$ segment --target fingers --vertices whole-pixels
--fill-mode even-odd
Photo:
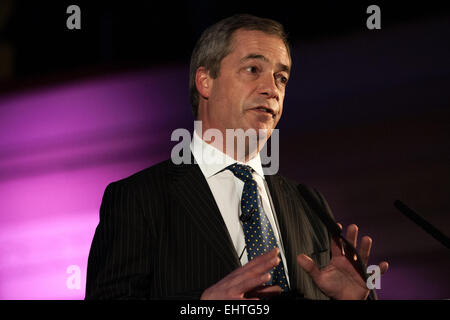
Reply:
[[[359,250],[359,254],[361,258],[363,263],[367,266],[369,258],[372,245],[372,240],[370,237],[366,236],[364,236],[361,240],[361,242]]]
[[[358,252],[365,266],[366,264],[367,266],[369,258],[373,240],[369,236],[364,236],[361,240]],[[356,249],[358,244],[358,235],[359,229],[356,224],[352,224],[347,227],[345,239]],[[332,244],[332,253],[335,257],[335,255],[345,255],[345,252],[340,252],[339,243],[334,246]],[[338,226],[342,229],[342,225],[338,223]],[[352,258],[356,260],[356,255]]]
[[[273,285],[269,286],[265,286],[260,288],[256,290],[255,291],[255,292],[262,293],[279,293],[283,292],[283,290],[280,286],[276,285]]]
[[[252,259],[252,260],[244,266],[237,269],[203,292],[201,299],[225,300],[234,299],[245,299],[244,295],[245,293],[263,285],[270,280],[270,275],[268,272],[281,262],[278,256],[279,250],[280,249],[276,248],[265,254]]]
[[[345,254],[344,249],[342,245],[342,240],[341,238],[337,238],[336,240],[334,237],[331,243],[331,248],[332,256],[340,256]],[[337,241],[339,242],[336,242]]]
[[[301,254],[297,256],[297,261],[300,266],[311,276],[313,280],[317,279],[320,275],[320,271],[315,263],[311,258],[304,254]]]
[[[244,266],[236,270],[235,274],[238,279],[235,280],[240,281],[240,277],[244,274],[248,273],[256,275],[262,275],[266,273],[279,264],[280,260],[278,256],[279,250],[278,248],[275,248],[270,251],[264,254],[253,259]]]
[[[270,251],[253,259],[246,264],[246,265],[242,267],[240,271],[245,273],[249,269],[255,268],[255,267],[260,269],[262,264],[266,263],[275,258],[278,257],[279,252],[279,248],[275,248]]]
[[[364,236],[361,240],[358,252],[361,258],[363,263],[367,266],[369,259],[373,242],[373,240],[368,236]],[[357,244],[358,232],[358,225],[352,224],[346,229],[346,239],[356,248]],[[390,265],[385,261],[384,261],[379,264],[381,274],[385,273]],[[338,224],[342,230],[342,226],[338,223]],[[335,254],[333,251],[333,255]]]
[[[250,298],[257,297],[261,299],[262,298],[266,299],[271,298],[282,293],[283,291],[281,287],[277,285],[273,285],[275,286],[262,286],[255,289],[249,292],[245,295],[246,298]]]
[[[258,286],[264,284],[270,280],[270,275],[271,274],[267,273],[280,263],[280,259],[276,255],[274,258],[272,254],[267,256],[271,259],[270,260],[264,259],[260,259],[260,262],[252,267],[243,270],[246,270],[238,276],[232,281],[231,285],[235,286],[236,290],[243,293],[253,289]]]
[[[388,262],[384,261],[380,263],[379,266],[381,275],[382,275],[388,270],[389,266]]]
[[[244,294],[249,291],[253,290],[255,288],[263,285],[270,280],[270,274],[266,273],[265,272],[262,276],[256,277],[251,277],[239,283],[235,286],[233,288],[232,293],[240,294]]]
[[[279,249],[275,248],[270,251],[253,259],[243,266],[233,271],[228,277],[229,279],[233,277],[239,277],[243,274],[250,271],[259,272],[263,272],[270,269],[269,265],[275,264],[277,260],[275,259],[278,257]]]
[[[352,244],[355,249],[357,245],[358,229],[357,225],[353,224],[352,224],[347,228],[346,233],[346,239]]]

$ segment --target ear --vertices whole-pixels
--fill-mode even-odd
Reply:
[[[199,93],[204,99],[208,99],[209,98],[212,86],[212,79],[209,74],[209,72],[204,68],[206,67],[199,67],[196,72],[195,82],[196,86],[197,89]]]

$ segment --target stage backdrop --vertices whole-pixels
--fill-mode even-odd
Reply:
[[[416,209],[449,235],[450,231],[450,154],[449,143],[450,59],[448,21],[435,21],[401,26],[381,33],[359,34],[311,43],[294,43],[294,63],[293,74],[287,89],[284,116],[280,123],[280,161],[281,173],[320,190],[328,200],[338,221],[344,224],[358,223],[361,234],[370,234],[374,241],[372,264],[384,259],[392,263],[389,272],[381,281],[380,298],[390,299],[431,298],[450,298],[449,256],[445,249],[399,214],[392,206],[393,200],[400,199]],[[192,128],[188,91],[188,72],[186,64],[85,76],[64,75],[65,81],[36,79],[36,83],[17,90],[2,93],[0,100],[0,299],[83,299],[88,253],[98,220],[99,209],[103,193],[108,183],[125,177],[169,157],[171,148],[170,133],[177,128]]]

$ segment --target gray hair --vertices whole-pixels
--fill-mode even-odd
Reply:
[[[199,101],[199,93],[196,87],[195,81],[197,69],[202,66],[208,71],[211,77],[215,79],[219,76],[221,61],[230,53],[232,49],[230,45],[231,37],[236,30],[240,29],[261,31],[268,34],[278,36],[285,44],[290,58],[290,47],[288,42],[287,35],[282,25],[278,22],[270,19],[257,17],[252,15],[244,14],[239,14],[224,19],[209,27],[204,31],[194,47],[191,57],[190,66],[190,79],[189,83],[190,91],[190,100],[194,117],[197,118]]]

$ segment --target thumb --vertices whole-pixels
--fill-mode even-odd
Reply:
[[[301,254],[297,256],[297,261],[301,268],[302,267],[313,279],[313,280],[320,276],[320,271],[317,266],[315,262],[308,256],[304,254]]]

